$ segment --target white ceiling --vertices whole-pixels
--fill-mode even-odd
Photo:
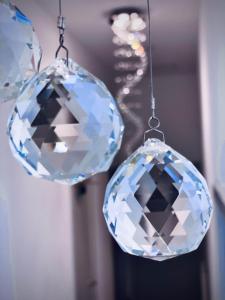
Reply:
[[[198,12],[199,0],[150,0],[151,9],[154,63],[159,67],[164,67],[177,66],[185,68],[189,67],[193,67],[196,61],[197,46],[198,28]],[[68,30],[86,47],[95,54],[103,64],[108,65],[112,63],[112,33],[108,21],[108,17],[111,11],[117,8],[130,6],[139,8],[146,12],[146,0],[67,0],[62,0],[63,13],[67,19]],[[35,3],[39,5],[51,16],[56,17],[58,13],[58,0],[39,0]],[[26,6],[28,5],[26,0]],[[25,1],[20,2],[25,3]]]

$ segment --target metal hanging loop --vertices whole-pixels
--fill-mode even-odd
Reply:
[[[151,116],[148,121],[148,126],[149,124],[150,129],[156,129],[160,127],[160,122],[159,118],[155,117],[156,116]]]
[[[147,138],[148,140],[147,135],[148,135],[152,133],[153,132],[154,132],[158,133],[161,137],[162,142],[166,143],[165,142],[165,137],[164,132],[158,129],[154,128],[150,128],[149,130],[145,131],[144,136],[144,142],[146,142]]]
[[[68,48],[64,45],[64,35],[66,26],[65,25],[65,19],[62,15],[62,11],[61,0],[59,0],[59,14],[57,23],[57,27],[59,30],[59,46],[56,51],[55,56],[55,58],[57,58],[61,50],[64,50],[66,57],[66,64],[68,67],[69,61],[69,52]]]
[[[160,126],[160,122],[159,118],[155,117],[156,116],[151,116],[148,121],[148,123],[150,130],[149,128],[146,132],[145,130],[144,137],[144,142],[146,141],[147,135],[148,135],[153,132],[154,132],[158,133],[161,137],[163,142],[165,142],[165,136],[163,132],[164,131],[162,131],[158,129]]]

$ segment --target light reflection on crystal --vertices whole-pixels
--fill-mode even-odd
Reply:
[[[108,184],[104,201],[103,211],[109,231],[124,251],[134,255],[142,256],[156,260],[163,260],[187,253],[196,249],[199,245],[207,231],[209,226],[212,213],[212,203],[206,183],[204,179],[191,162],[186,159],[167,145],[155,139],[149,139],[120,166]]]
[[[25,15],[14,6],[8,3],[10,2],[1,0],[0,3],[0,102],[11,100],[15,100],[17,98],[23,84],[37,72],[41,57],[41,51],[39,43],[31,22]]]
[[[123,133],[123,124],[114,100],[104,84],[92,75],[69,59],[69,67],[66,66],[63,60],[56,60],[55,62],[33,78],[25,87],[15,106],[13,113],[9,120],[8,130],[9,134],[9,139],[12,151],[16,158],[20,161],[30,174],[50,180],[68,184],[74,184],[83,180],[97,173],[105,171],[109,168],[115,155],[120,147]]]

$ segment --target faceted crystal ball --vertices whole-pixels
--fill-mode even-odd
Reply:
[[[198,247],[207,231],[209,227],[212,211],[212,201],[205,180],[192,163],[164,143],[156,139],[149,139],[120,166],[108,184],[106,192],[103,210],[104,215],[109,231],[124,251],[134,255],[150,258],[154,260],[163,260],[193,251]]]
[[[0,0],[0,102],[16,99],[22,86],[28,78],[34,75],[38,70],[39,63],[41,58],[41,51],[39,43],[30,20],[14,6],[9,3],[9,1]]]
[[[115,102],[113,98],[103,83],[71,60],[69,60],[68,68],[63,60],[56,60],[54,63],[35,76],[25,85],[9,119],[8,130],[10,146],[14,155],[22,164],[31,175],[58,182],[72,185],[81,181],[99,172],[107,171],[110,166],[115,155],[120,147],[124,128],[123,123]]]

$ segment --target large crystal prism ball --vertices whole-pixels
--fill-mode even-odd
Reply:
[[[40,73],[32,78],[25,86],[14,107],[13,112],[9,119],[8,130],[10,145],[13,153],[31,175],[58,182],[72,185],[81,181],[99,172],[107,171],[110,166],[115,155],[120,147],[124,128],[123,123],[115,102],[113,98],[103,83],[71,60],[69,60],[68,68],[63,60],[56,60],[53,64],[49,66]]]
[[[37,72],[41,57],[41,51],[39,43],[31,22],[25,15],[14,6],[9,3],[9,1],[0,0],[0,102],[16,99],[23,84]]]
[[[156,139],[149,139],[120,166],[108,184],[103,209],[104,216],[109,230],[112,235],[124,251],[134,255],[150,258],[154,260],[163,260],[193,251],[198,247],[207,231],[209,227],[212,211],[212,201],[205,180],[192,163],[164,143]]]

